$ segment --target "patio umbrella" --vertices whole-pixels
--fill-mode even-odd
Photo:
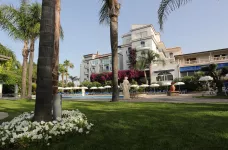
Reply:
[[[185,83],[183,82],[178,82],[173,85],[179,85],[179,90],[180,92],[180,87],[181,85],[185,85]]]
[[[88,87],[80,87],[80,89],[88,89]]]
[[[168,90],[168,86],[172,85],[171,84],[171,82],[163,82],[162,85],[167,87],[167,92]]]
[[[137,85],[131,85],[131,87],[136,88],[140,86]]]
[[[106,86],[104,86],[104,88],[109,89],[112,87],[108,85]]]
[[[65,88],[62,87],[58,87],[59,90],[63,90]]]
[[[205,81],[207,83],[207,87],[209,90],[209,82],[207,81],[213,81],[213,78],[210,76],[204,76],[200,78],[199,81]]]
[[[71,87],[68,87],[64,88],[64,90],[70,90],[74,88]]]
[[[97,89],[99,88],[95,87],[91,87],[90,89],[92,90]]]
[[[154,93],[155,91],[155,87],[159,87],[161,85],[157,84],[152,84],[149,86],[154,88]]]
[[[146,88],[150,86],[146,84],[145,84],[143,84],[138,87]],[[145,88],[144,91],[145,93]]]
[[[200,78],[199,81],[213,81],[213,78],[210,76],[204,76]]]

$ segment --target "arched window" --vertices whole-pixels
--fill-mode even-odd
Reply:
[[[157,77],[157,81],[173,81],[173,76],[170,72],[166,71],[162,72],[160,72]]]
[[[170,58],[173,58],[173,53],[170,53]]]

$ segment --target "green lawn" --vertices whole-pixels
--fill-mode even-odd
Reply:
[[[68,138],[64,141],[53,146],[49,149],[62,150],[134,150],[138,149],[143,150],[196,150],[212,150],[210,149],[219,150],[228,149],[228,104],[182,104],[160,103],[134,103],[120,102],[116,103],[104,102],[71,102],[63,102],[64,109],[78,109],[83,112],[94,125],[92,132],[88,135],[78,135]],[[25,111],[33,110],[34,102],[18,101],[12,101],[0,100],[0,111],[8,111],[12,119],[12,117]],[[29,149],[42,149],[38,147]]]
[[[208,99],[228,99],[228,96],[194,96],[194,98]]]

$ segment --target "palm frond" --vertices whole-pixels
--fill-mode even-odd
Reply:
[[[178,8],[179,8],[184,5],[193,0],[162,0],[159,7],[158,12],[158,22],[160,26],[160,29],[163,30],[163,26],[164,22],[167,18],[167,17],[170,13]]]
[[[110,22],[109,14],[109,10],[110,0],[102,0],[102,6],[99,13],[99,23],[102,24],[109,24]]]

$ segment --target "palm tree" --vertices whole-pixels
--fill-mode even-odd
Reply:
[[[28,51],[29,37],[30,39],[29,35],[30,29],[28,23],[30,18],[29,17],[29,5],[26,0],[21,0],[21,3],[19,8],[14,8],[13,6],[3,5],[0,8],[0,17],[1,26],[0,26],[4,31],[8,32],[9,36],[13,38],[13,39],[20,40],[24,42],[24,46],[22,52],[23,59],[22,70],[22,82],[21,93],[21,97],[24,98],[26,94],[26,84],[27,64],[28,56],[29,52]]]
[[[73,84],[74,82],[79,80],[80,79],[76,76],[69,76],[70,79]]]
[[[217,65],[215,64],[210,64],[209,66],[205,67],[202,68],[201,71],[204,71],[206,74],[207,75],[211,76],[213,79],[214,84],[215,82],[217,89],[218,87],[218,91],[217,95],[221,95],[222,94],[222,90],[223,84],[222,77],[224,77],[227,73],[228,75],[228,68],[226,67],[223,68],[219,70],[217,69]]]
[[[28,86],[28,98],[30,98],[31,100],[32,92],[32,83],[33,69],[34,51],[35,41],[36,41],[38,37],[39,39],[40,29],[41,11],[42,11],[41,6],[39,3],[33,3],[29,8],[29,15],[30,19],[29,24],[31,30],[30,33],[30,50],[29,59],[29,63]]]
[[[99,19],[101,24],[104,23],[110,25],[110,39],[112,54],[112,84],[113,88],[112,95],[112,101],[118,101],[118,19],[120,8],[120,2],[119,4],[118,0],[102,0],[102,6],[100,12],[100,19]]]
[[[154,62],[159,62],[160,64],[160,62],[164,65],[165,65],[165,61],[162,59],[161,59],[159,54],[149,50],[148,51],[144,51],[140,54],[142,55],[137,58],[139,59],[136,64],[136,69],[139,69],[144,71],[145,81],[146,79],[146,84],[148,84],[147,76],[146,73],[146,69],[148,69],[149,67],[150,73],[150,77],[152,77],[152,66]],[[150,81],[151,83],[151,80]]]
[[[55,0],[42,0],[42,13],[40,25],[40,33],[39,54],[38,60],[37,79],[37,85],[36,96],[35,111],[34,120],[39,121],[48,121],[52,120],[52,101],[53,97],[52,76],[52,61],[54,50],[54,42],[55,20]]]
[[[160,29],[163,30],[163,26],[164,22],[167,18],[167,17],[170,13],[178,8],[179,8],[183,5],[187,4],[189,2],[193,0],[162,0],[159,7],[158,12],[158,20],[159,20],[158,22],[160,26]]]
[[[74,67],[73,62],[72,64],[69,60],[65,60],[63,66],[64,64],[64,66],[66,69],[66,75],[65,73],[66,79],[66,84],[68,81],[68,68],[69,68],[73,69]]]
[[[61,76],[62,82],[62,87],[64,87],[64,76],[67,72],[67,71],[64,65],[63,64],[59,64],[59,75]]]

